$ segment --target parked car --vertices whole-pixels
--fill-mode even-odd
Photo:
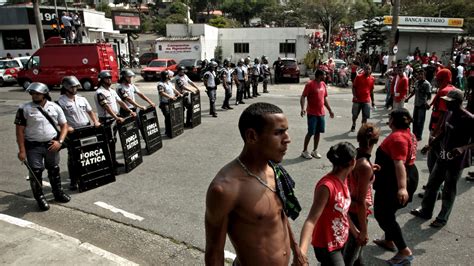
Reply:
[[[16,60],[12,59],[4,59],[0,60],[0,86],[3,86],[7,84],[11,84],[16,82],[17,81],[15,75],[19,70],[21,67],[20,63]]]
[[[300,81],[300,70],[297,63],[296,59],[290,58],[283,58],[281,59],[283,66],[281,72],[281,79],[290,79],[294,81],[295,83],[299,83]]]
[[[196,59],[183,59],[178,63],[178,67],[183,66],[185,67],[185,72],[190,79],[194,81],[199,80],[200,80],[200,76],[202,65],[202,60]]]
[[[149,63],[147,67],[146,67],[141,70],[141,75],[145,81],[160,79],[160,74],[161,72],[166,70],[173,71],[174,74],[177,70],[177,63],[172,59],[154,59]]]
[[[157,53],[150,52],[146,52],[148,53],[145,53],[140,56],[139,57],[139,64],[142,65],[148,65],[152,60],[157,59],[158,59],[158,57]]]
[[[59,37],[52,37],[46,42],[44,46],[36,51],[27,62],[26,66],[18,72],[18,83],[25,89],[33,82],[41,82],[49,86],[59,86],[63,77],[72,75],[76,76],[85,90],[92,90],[98,85],[98,73],[103,70],[110,70],[113,82],[118,81],[118,67],[116,55],[111,45],[106,43],[68,44],[63,44]]]

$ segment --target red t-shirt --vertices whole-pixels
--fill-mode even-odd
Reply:
[[[328,174],[321,179],[316,185],[316,189],[324,185],[329,191],[329,197],[325,207],[318,220],[312,234],[312,246],[319,248],[327,248],[329,252],[340,249],[344,246],[348,238],[349,232],[349,228],[348,211],[350,206],[351,200],[347,184],[334,175]]]
[[[392,79],[391,88],[391,94],[394,95],[394,100],[395,102],[399,102],[404,101],[408,93],[408,79],[404,74],[402,78],[398,75],[397,75]]]
[[[307,108],[306,110],[309,115],[321,116],[325,116],[324,101],[327,96],[327,92],[326,85],[323,81],[319,82],[315,81],[316,80],[312,80],[306,84],[302,95],[307,98],[308,103],[307,104]]]
[[[417,145],[416,138],[412,134],[409,128],[394,131],[390,135],[385,138],[380,147],[392,160],[403,161],[409,165],[414,165],[416,158],[416,153]]]
[[[432,102],[433,106],[432,119],[433,117],[431,127],[432,129],[436,129],[437,123],[439,118],[443,112],[447,112],[447,108],[446,103],[441,97],[445,96],[447,95],[449,91],[453,90],[455,87],[450,84],[447,85],[447,86],[439,90],[438,91],[434,98]]]
[[[421,59],[422,64],[428,64],[430,58],[427,56],[422,56]]]
[[[360,103],[370,103],[371,99],[370,94],[374,87],[374,81],[375,81],[373,76],[370,76],[366,77],[364,73],[357,75],[357,77],[355,78],[353,86],[354,88],[355,97],[353,98],[353,102]]]

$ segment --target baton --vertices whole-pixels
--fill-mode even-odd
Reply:
[[[38,184],[41,186],[42,186],[42,182],[41,184],[40,181],[39,181],[31,167],[27,161],[28,160],[24,160],[23,162],[22,160],[22,164],[24,164],[27,168],[28,169],[30,174],[32,175],[34,179],[37,183]]]

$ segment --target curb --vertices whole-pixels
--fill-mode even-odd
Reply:
[[[71,237],[56,231],[43,227],[31,222],[11,216],[3,214],[0,214],[0,220],[19,227],[32,229],[37,231],[42,234],[61,239],[72,243],[76,245],[81,249],[86,250],[96,255],[111,261],[120,265],[127,265],[134,266],[139,264],[133,262],[107,251],[97,247],[89,243],[85,242],[81,242],[79,239]]]

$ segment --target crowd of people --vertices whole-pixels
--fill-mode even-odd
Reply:
[[[456,185],[464,169],[471,166],[474,130],[473,98],[474,76],[469,76],[466,93],[452,85],[454,79],[450,69],[442,68],[433,73],[437,88],[436,94],[432,97],[432,83],[427,80],[426,68],[416,68],[414,72],[415,80],[409,81],[406,71],[411,68],[402,62],[396,62],[390,69],[389,97],[392,103],[387,124],[392,132],[383,139],[375,154],[375,162],[371,161],[372,152],[380,137],[380,128],[368,121],[373,103],[374,79],[371,74],[372,64],[365,63],[354,76],[352,113],[353,123],[350,130],[355,132],[357,116],[362,112],[362,122],[356,137],[358,149],[351,142],[342,142],[332,146],[326,155],[333,166],[332,170],[317,182],[313,202],[301,231],[299,245],[288,222],[288,217],[294,220],[300,215],[301,207],[293,191],[295,183],[286,170],[279,165],[291,141],[288,131],[288,120],[279,107],[268,103],[254,103],[244,110],[239,121],[239,131],[244,143],[241,153],[219,171],[209,186],[207,194],[205,219],[206,233],[206,265],[223,264],[225,239],[228,234],[237,254],[234,265],[258,264],[269,264],[288,265],[291,257],[288,252],[293,252],[293,265],[308,265],[306,254],[311,243],[317,260],[323,265],[363,265],[363,247],[368,244],[369,236],[367,218],[372,212],[385,237],[372,241],[378,246],[396,254],[386,262],[390,265],[409,265],[415,256],[404,238],[403,230],[397,221],[397,212],[405,207],[412,201],[419,182],[419,174],[415,163],[418,147],[421,143],[427,110],[433,107],[429,125],[429,141],[420,151],[427,156],[429,175],[424,193],[419,194],[423,199],[421,207],[410,210],[411,215],[424,219],[431,219],[438,194],[441,189],[441,209],[438,215],[429,225],[434,228],[441,228],[447,224],[456,196]],[[306,84],[300,99],[301,116],[307,115],[308,130],[304,140],[302,158],[323,158],[317,150],[321,133],[325,132],[325,108],[334,117],[328,99],[325,70],[316,69],[315,78]],[[405,108],[405,103],[415,96],[413,113]],[[312,153],[307,150],[311,137],[315,137]]]

